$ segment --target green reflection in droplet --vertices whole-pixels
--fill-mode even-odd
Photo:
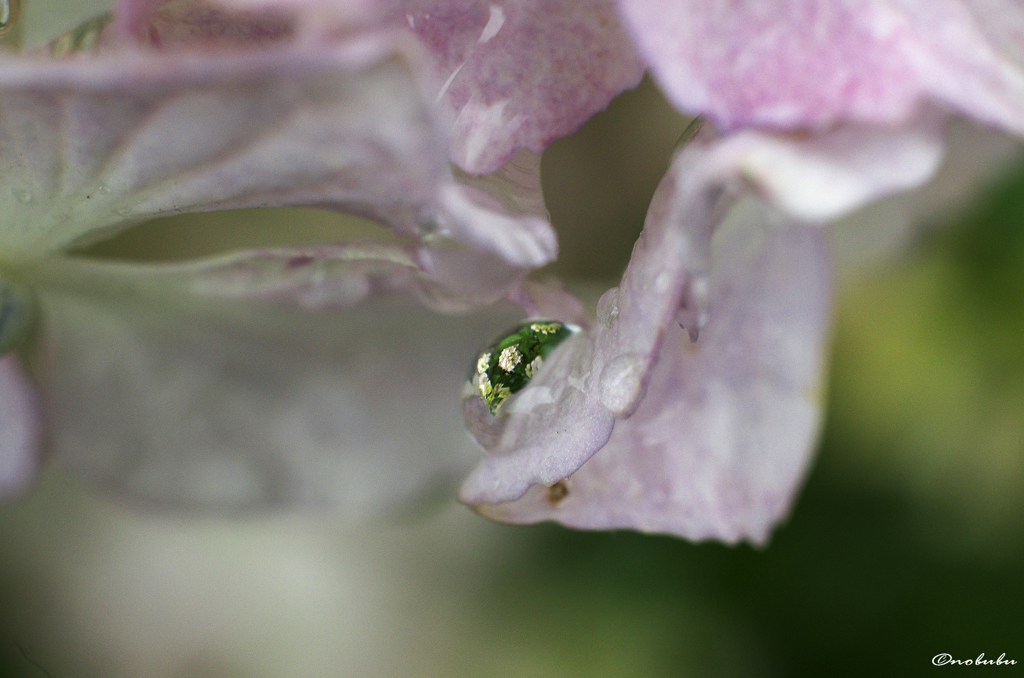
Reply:
[[[570,336],[579,331],[578,327],[551,320],[534,320],[522,324],[496,341],[479,355],[471,376],[473,386],[487,404],[492,414],[496,413],[500,405],[512,395],[523,389],[534,376],[552,350]]]

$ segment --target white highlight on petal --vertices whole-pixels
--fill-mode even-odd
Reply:
[[[482,32],[477,43],[483,44],[489,41],[499,32],[505,21],[505,16],[503,10],[499,5],[490,4],[490,14],[489,19]]]
[[[619,416],[626,414],[630,408],[636,395],[639,391],[648,366],[644,356],[632,353],[627,353],[618,356],[606,365],[600,375],[601,401],[613,414]]]
[[[492,129],[505,128],[511,132],[517,129],[520,123],[516,118],[505,119],[505,109],[510,103],[510,99],[503,99],[487,105],[474,95],[459,112],[455,127],[461,131],[462,145],[458,156],[466,159],[466,164],[471,166],[488,151],[492,140]]]
[[[466,64],[465,61],[454,70],[439,90],[436,100],[439,103],[447,92],[455,78]]]

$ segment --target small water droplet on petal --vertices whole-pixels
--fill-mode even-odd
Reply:
[[[708,311],[709,301],[709,282],[706,275],[694,277],[686,287],[676,316],[676,320],[680,327],[687,331],[692,342],[697,343],[701,331],[707,322],[709,315]]]
[[[504,335],[479,355],[470,376],[475,395],[485,402],[492,415],[496,414],[502,403],[525,387],[542,367],[545,358],[567,338],[580,330],[576,326],[548,320],[533,320],[525,323]]]
[[[610,327],[618,316],[619,312],[619,288],[611,288],[604,293],[598,302],[596,310],[597,320],[606,327]]]
[[[645,373],[646,361],[641,354],[633,353],[627,353],[616,357],[603,368],[600,378],[601,401],[607,409],[617,415],[621,415],[629,413],[640,394],[642,383]]]

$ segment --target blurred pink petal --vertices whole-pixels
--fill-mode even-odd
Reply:
[[[159,7],[167,2],[167,0],[117,0],[113,7],[113,25],[115,33],[118,39],[127,41],[139,40],[148,34],[149,25],[153,15]]]
[[[441,482],[461,476],[474,454],[457,415],[460,383],[478,348],[521,315],[508,301],[468,316],[476,306],[510,296],[530,306],[573,308],[568,295],[520,283],[528,271],[554,259],[558,247],[542,202],[538,156],[523,151],[488,177],[473,177],[448,166],[444,136],[421,90],[418,49],[410,37],[391,31],[314,44],[295,39],[271,17],[239,18],[188,1],[162,7],[152,19],[145,49],[104,42],[99,51],[56,62],[17,58],[0,78],[4,133],[0,136],[10,189],[0,201],[9,216],[0,244],[22,262],[24,277],[39,296],[43,329],[38,355],[57,460],[130,497],[177,505],[248,507],[294,502],[331,504],[359,516],[419,498]],[[333,245],[247,252],[181,265],[136,265],[61,258],[57,251],[106,237],[134,223],[164,213],[291,204],[317,205],[355,212],[385,221],[409,240],[399,244]],[[252,34],[269,41],[258,50],[247,40]]]
[[[137,42],[163,50],[190,49],[196,51],[250,50],[271,47],[276,42],[284,43],[294,39],[296,31],[295,20],[284,12],[260,12],[244,7],[242,12],[199,0],[171,0],[155,11],[146,27],[145,33]]]
[[[492,171],[521,148],[540,153],[551,141],[576,131],[593,114],[604,109],[616,94],[639,83],[643,69],[610,0],[507,0],[499,3],[479,0],[389,0],[391,23],[412,29],[432,56],[433,79],[438,92],[437,98],[452,120],[454,142],[451,159],[467,172],[478,174]]]
[[[391,245],[362,245],[250,252],[182,265],[133,265],[58,258],[40,267],[36,287],[46,324],[40,351],[40,370],[45,380],[56,460],[119,493],[163,504],[241,509],[297,503],[330,506],[344,514],[362,516],[418,499],[462,475],[475,456],[458,414],[459,388],[479,346],[521,316],[512,304],[500,304],[480,313],[455,315],[448,299],[432,297],[433,289],[407,249]]]
[[[9,354],[0,358],[0,497],[15,493],[26,487],[35,475],[41,439],[41,429],[42,417],[36,392],[22,368],[16,355]]]
[[[239,29],[250,23],[246,21],[238,22],[238,14],[283,20],[291,24],[294,20],[301,21],[304,14],[315,13],[318,21],[334,28],[347,25],[367,24],[379,15],[380,6],[372,0],[225,0],[212,4],[196,0],[117,0],[113,7],[113,39],[123,42],[151,42],[155,36],[158,43],[184,41],[192,41],[199,36],[212,37],[220,41],[233,42],[239,35]],[[228,20],[226,13],[236,15]]]
[[[43,100],[23,104],[17,92],[8,94],[23,115],[74,121],[65,129],[44,129],[41,138],[55,142],[63,134],[72,136],[66,143],[82,147],[77,167],[85,177],[47,177],[56,164],[35,168],[37,184],[51,184],[45,192],[30,187],[13,189],[23,200],[11,208],[38,230],[49,219],[69,214],[72,218],[47,232],[55,248],[105,237],[145,217],[173,212],[284,204],[315,204],[362,214],[378,220],[420,243],[419,262],[442,284],[479,304],[504,297],[528,272],[557,258],[557,242],[546,216],[539,178],[539,157],[524,150],[489,176],[478,178],[447,167],[443,134],[419,89],[418,48],[398,33],[362,32],[360,39],[331,40],[315,46],[290,40],[287,20],[263,15],[232,14],[193,0],[177,0],[162,7],[152,20],[152,41],[160,51],[129,52],[143,62],[127,72],[112,61],[124,47],[62,64],[56,70],[72,93],[68,100],[44,96],[54,86],[29,73],[30,86],[43,90]],[[25,142],[25,153],[42,159],[57,153],[33,138]],[[73,192],[60,184],[72,178],[85,185]],[[27,228],[16,235],[22,239],[34,234]],[[105,81],[98,89],[89,79]]]
[[[981,121],[1024,134],[1024,6],[1017,0],[769,0],[760,3],[722,0],[619,0],[620,7],[654,76],[673,103],[684,112],[706,115],[725,129],[752,126],[783,128],[821,127],[842,120],[872,123],[898,123],[910,118],[926,98],[938,101]]]
[[[121,50],[100,56],[54,62],[9,57],[0,76],[0,171],[7,186],[0,194],[0,210],[6,216],[0,239],[7,256],[36,258],[70,246],[106,237],[134,223],[162,214],[253,206],[312,204],[418,206],[432,203],[447,172],[443,142],[427,102],[421,96],[413,51],[393,34],[364,34],[362,38],[326,45],[209,54]]]

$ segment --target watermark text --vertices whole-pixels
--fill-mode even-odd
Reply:
[[[980,654],[976,659],[956,659],[947,653],[942,653],[932,657],[932,664],[936,666],[955,665],[982,666],[986,665],[1001,666],[1016,665],[1016,660],[1007,660],[1004,653],[1000,655],[997,659],[985,659],[984,653]]]

